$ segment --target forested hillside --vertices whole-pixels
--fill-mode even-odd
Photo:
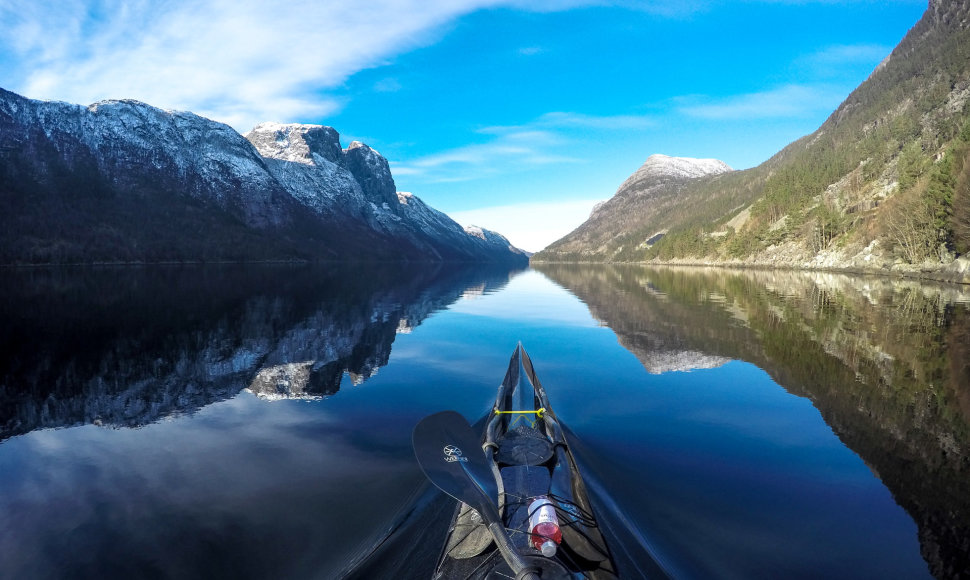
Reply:
[[[790,145],[754,169],[692,180],[678,192],[676,204],[665,203],[662,212],[648,205],[613,233],[612,240],[595,248],[578,241],[586,224],[534,257],[538,261],[596,261],[619,262],[665,261],[914,270],[952,268],[954,259],[970,250],[970,4],[953,0],[933,0],[922,18],[880,66],[838,108],[818,130]]]

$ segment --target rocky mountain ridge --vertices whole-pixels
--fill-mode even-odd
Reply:
[[[344,150],[333,127],[263,123],[244,136],[225,125],[187,112],[165,111],[137,101],[115,100],[85,106],[32,100],[0,89],[0,206],[4,227],[0,263],[19,263],[298,260],[397,260],[525,263],[526,256],[496,233],[483,238],[470,234],[444,214],[418,202],[414,196],[399,197],[387,161],[376,150],[356,141]]]

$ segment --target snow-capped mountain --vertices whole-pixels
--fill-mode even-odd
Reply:
[[[466,233],[456,222],[410,195],[398,195],[387,161],[376,150],[356,141],[343,150],[336,130],[325,126],[263,123],[244,136],[227,126],[191,113],[166,111],[133,100],[105,101],[86,106],[32,100],[0,90],[0,263],[125,261],[302,259],[309,260],[398,260],[526,263],[526,255],[508,244]]]
[[[463,248],[467,251],[471,251],[475,248],[485,248],[489,251],[501,255],[507,252],[525,256],[523,252],[511,244],[508,239],[499,233],[476,226],[462,227],[445,214],[427,205],[419,198],[408,192],[397,192],[401,214],[405,219],[402,224],[413,225],[426,234],[433,232],[449,240],[453,248]]]
[[[673,157],[661,154],[653,154],[629,177],[621,184],[613,198],[597,205],[590,216],[605,208],[609,209],[615,199],[620,199],[648,194],[673,184],[679,184],[689,180],[734,171],[731,167],[722,161],[715,159],[701,159],[681,157]]]
[[[317,125],[263,123],[244,135],[264,158],[270,171],[292,196],[320,216],[329,216],[342,213],[366,223],[369,228],[395,238],[407,239],[424,253],[442,260],[468,260],[480,255],[505,256],[525,256],[501,235],[493,232],[483,235],[480,229],[469,232],[445,214],[427,205],[411,192],[397,192],[388,163],[376,150],[356,140],[345,149],[341,149],[337,132],[333,128]]]
[[[281,187],[266,171],[263,160],[241,136],[228,126],[185,112],[164,111],[136,101],[124,100],[98,102],[87,107],[65,103],[28,100],[0,89],[0,148],[3,152],[4,190],[21,185],[12,182],[33,180],[46,184],[79,187],[105,185],[120,191],[138,188],[141,178],[159,179],[167,185],[193,198],[206,200],[226,210],[238,210],[239,216],[249,225],[260,228],[287,222],[285,208],[280,201]],[[17,171],[27,164],[34,165],[32,173]]]
[[[729,172],[733,169],[722,161],[715,159],[700,159],[681,157],[673,157],[661,154],[652,154],[625,183],[638,181],[649,178],[657,179],[664,178],[689,179]]]
[[[536,261],[609,261],[616,252],[628,247],[653,244],[667,233],[663,230],[640,231],[635,227],[645,215],[661,214],[679,203],[680,193],[688,184],[700,179],[711,178],[733,171],[726,163],[715,159],[697,159],[653,154],[620,185],[613,197],[595,206],[589,218],[574,231],[551,245],[535,256]]]

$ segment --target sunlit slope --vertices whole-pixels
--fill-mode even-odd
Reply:
[[[922,18],[871,76],[850,95],[817,131],[792,143],[757,168],[666,183],[627,182],[579,228],[532,258],[537,261],[697,261],[872,268],[905,267],[909,264],[943,267],[970,249],[970,166],[967,162],[970,151],[970,5],[950,0],[933,0]]]

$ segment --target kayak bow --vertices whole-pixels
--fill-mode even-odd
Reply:
[[[437,564],[434,579],[549,578],[575,578],[616,579],[615,563],[594,516],[587,492],[561,425],[521,343],[517,345],[481,438],[482,455],[469,440],[467,422],[453,411],[429,416],[415,428],[413,443],[418,460],[431,482],[459,500]],[[558,529],[549,526],[548,521],[558,522]]]

